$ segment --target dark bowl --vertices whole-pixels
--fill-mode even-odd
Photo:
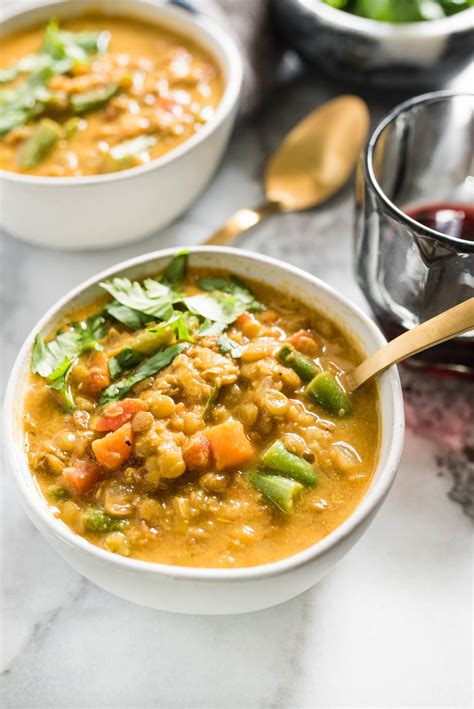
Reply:
[[[424,88],[433,88],[442,84],[472,59],[474,42],[474,8],[438,20],[401,24],[393,24],[366,19],[332,7],[319,0],[270,0],[275,24],[278,32],[285,42],[292,48],[309,64],[341,80],[387,89]]]

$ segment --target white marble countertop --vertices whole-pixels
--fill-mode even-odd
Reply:
[[[268,611],[229,617],[192,617],[172,615],[138,607],[109,595],[72,571],[41,538],[22,511],[6,464],[1,479],[1,598],[2,702],[4,707],[204,707],[467,707],[471,704],[472,645],[472,547],[470,522],[467,513],[466,480],[474,475],[473,385],[405,373],[408,421],[406,446],[398,478],[384,507],[365,536],[328,578],[300,597]],[[197,243],[236,208],[261,201],[260,177],[266,154],[294,122],[331,93],[321,84],[305,79],[280,92],[260,116],[236,132],[219,173],[197,204],[180,220],[152,238],[114,251],[59,253],[29,246],[3,235],[1,256],[3,372],[8,372],[20,344],[39,316],[62,294],[93,273],[124,258],[169,245]],[[242,245],[308,269],[366,308],[351,272],[351,186],[329,204],[311,213],[278,217],[244,239]],[[385,106],[372,104],[374,119],[396,101],[392,98]]]

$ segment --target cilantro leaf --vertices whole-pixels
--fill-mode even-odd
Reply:
[[[71,64],[70,69],[76,63],[83,63],[87,61],[87,52],[79,45],[74,42],[71,33],[61,32],[59,28],[59,23],[57,19],[53,17],[47,25],[41,52],[50,56],[54,59],[60,60],[65,59],[69,60]]]
[[[174,332],[178,340],[182,340],[190,342],[193,341],[189,331],[189,327],[186,318],[186,314],[178,311],[175,311],[171,318],[157,327],[148,329],[148,331],[154,333],[159,333],[169,329]]]
[[[242,353],[242,347],[236,342],[227,336],[222,334],[217,341],[217,345],[219,349],[222,354],[230,353],[232,357],[236,359],[241,357]]]
[[[59,368],[63,366],[65,360],[70,362],[81,350],[81,333],[72,329],[59,334],[51,341],[46,343],[40,334],[36,335],[32,356],[31,368],[33,372],[38,374],[44,378],[47,378],[54,374]]]
[[[68,409],[74,410],[76,407],[69,384],[69,377],[76,361],[65,358],[62,363],[48,378],[50,388],[57,391]]]
[[[33,73],[18,86],[13,89],[5,89],[0,92],[0,107],[2,115],[0,119],[0,136],[6,134],[15,127],[26,123],[29,119],[42,114],[48,104],[54,101],[55,97],[46,87],[46,83],[53,74],[51,67],[45,66]]]
[[[124,370],[134,368],[144,359],[144,355],[130,347],[126,347],[115,356],[109,359],[108,364],[109,370],[112,380],[114,380],[121,375]]]
[[[127,346],[108,362],[109,369],[112,379],[115,380],[124,370],[133,368],[142,362],[145,357],[143,352],[133,348],[133,340],[131,346]],[[188,342],[192,342],[192,340],[186,320],[186,313],[179,312],[175,312],[173,316],[167,321],[158,326],[144,331],[150,333],[159,334],[171,331],[174,332],[178,340],[183,340]]]
[[[91,31],[75,33],[60,30],[57,20],[52,19],[46,29],[43,44],[40,52],[26,56],[0,71],[0,84],[11,82],[21,74],[31,75],[14,88],[0,91],[1,116],[0,121],[0,136],[44,113],[49,104],[54,104],[61,108],[65,108],[64,103],[58,100],[59,96],[47,89],[46,83],[53,76],[70,72],[74,65],[88,63],[92,55],[106,52],[111,33],[99,31]]]
[[[242,301],[231,294],[225,294],[215,290],[212,294],[199,294],[184,298],[183,301],[185,305],[191,312],[211,321],[222,323],[228,325],[235,321],[247,308],[247,304]]]
[[[255,297],[242,281],[235,276],[233,276],[229,279],[222,277],[212,277],[200,279],[198,282],[200,288],[208,292],[218,291],[231,294],[246,304],[246,309],[255,312],[259,312],[265,309],[263,305],[257,301]]]
[[[188,260],[188,251],[181,251],[175,255],[166,267],[160,279],[163,284],[175,287],[183,282],[186,276]]]
[[[107,328],[105,318],[98,314],[85,321],[73,323],[66,330],[58,332],[55,338],[48,342],[44,341],[43,337],[38,333],[35,339],[31,361],[31,371],[46,379],[50,387],[59,393],[67,408],[74,409],[75,407],[68,381],[71,372],[80,354],[88,350],[101,348],[98,340],[105,336]]]
[[[137,383],[159,372],[171,363],[175,357],[188,346],[184,343],[180,343],[161,350],[146,360],[129,376],[121,379],[114,383],[104,390],[100,399],[100,403],[103,404],[109,401],[122,398]]]
[[[148,316],[134,309],[114,301],[106,306],[104,309],[104,313],[133,330],[138,330],[144,327],[149,322],[153,320],[153,316]]]
[[[205,336],[211,336],[220,333],[228,327],[225,323],[216,322],[212,322],[208,319],[205,319],[198,331],[198,336],[204,337]]]
[[[108,328],[106,320],[101,314],[90,317],[87,321],[83,321],[72,323],[70,327],[80,336],[80,340],[81,352],[100,348],[98,341],[106,335]]]
[[[173,313],[172,303],[169,288],[163,285],[153,281],[153,287],[151,284],[151,279],[148,279],[143,286],[137,281],[131,281],[127,278],[113,278],[112,280],[101,282],[99,285],[108,292],[122,305],[145,314],[150,315],[159,320],[166,320],[170,318]]]

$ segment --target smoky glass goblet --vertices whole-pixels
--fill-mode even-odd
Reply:
[[[386,336],[390,339],[474,295],[474,94],[442,91],[423,95],[404,102],[382,121],[373,134],[359,165],[356,189],[355,239],[355,269],[358,282]],[[474,330],[423,353],[409,361],[413,365],[474,374]]]

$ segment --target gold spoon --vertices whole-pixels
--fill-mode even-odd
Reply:
[[[441,343],[474,328],[474,296],[470,299],[445,311],[439,315],[417,326],[394,339],[374,353],[354,369],[345,374],[345,388],[348,393],[352,392],[373,377],[382,373],[391,366],[417,353]]]
[[[251,228],[274,213],[304,210],[322,203],[327,200],[343,186],[351,175],[367,136],[369,125],[369,115],[367,104],[357,96],[345,95],[332,100],[315,110],[299,123],[285,138],[267,165],[265,177],[265,192],[267,201],[263,205],[253,208],[240,209],[225,222],[223,226],[203,243],[221,245],[229,243],[239,234]]]

